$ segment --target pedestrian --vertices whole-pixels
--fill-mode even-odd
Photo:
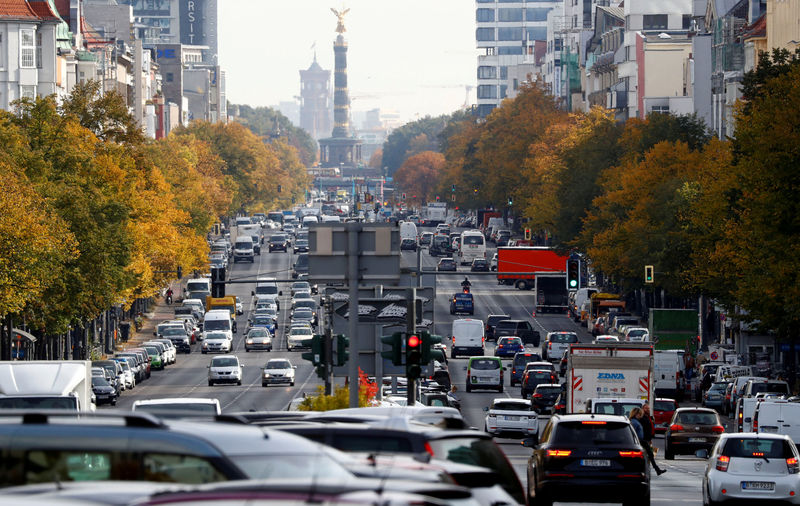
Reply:
[[[630,420],[636,434],[647,456],[650,463],[659,475],[663,474],[665,470],[660,469],[655,462],[655,459],[652,453],[652,450],[648,442],[645,441],[644,427],[642,423],[643,414],[644,412],[642,408],[634,407],[631,411],[629,415]]]
[[[653,438],[655,434],[655,423],[650,411],[650,405],[646,402],[642,408],[642,414],[640,421],[643,429],[644,437],[643,443],[653,466],[659,476],[660,475],[667,470],[660,469],[655,460],[652,443]]]

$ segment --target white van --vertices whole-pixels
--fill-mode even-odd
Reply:
[[[404,221],[400,223],[400,239],[412,239],[416,242],[418,233],[416,224],[411,221]]]
[[[588,301],[590,308],[591,299],[591,295],[598,292],[598,289],[594,287],[589,287],[587,288],[581,288],[570,295],[570,311],[575,322],[581,321],[581,314],[584,303]]]
[[[339,216],[331,215],[322,215],[322,223],[335,222],[341,222],[341,218]]]
[[[461,233],[458,252],[458,261],[463,265],[470,265],[474,259],[486,259],[486,248],[485,239],[481,232],[476,230],[468,230]]]
[[[203,331],[203,338],[205,339],[206,334],[210,332],[224,332],[228,338],[232,341],[233,337],[232,320],[230,312],[227,310],[217,309],[205,312]]]
[[[796,445],[800,442],[800,403],[789,402],[784,400],[776,400],[772,401],[763,401],[756,404],[755,411],[753,415],[753,431],[758,433],[781,434],[789,436]]]
[[[483,356],[485,351],[484,342],[484,325],[482,321],[478,319],[455,319],[452,324],[452,335],[451,358],[455,358],[459,355],[476,356]]]
[[[654,355],[654,369],[653,374],[655,379],[654,386],[655,397],[666,397],[682,401],[685,390],[685,379],[683,378],[684,366],[684,350],[655,350]]]
[[[208,278],[196,278],[187,280],[185,292],[211,292],[211,280]]]
[[[314,215],[307,215],[302,218],[302,225],[306,227],[311,224],[314,223],[318,223],[319,219]]]
[[[234,245],[234,263],[240,260],[246,260],[252,263],[254,262],[254,247],[252,237],[248,236],[238,236]]]
[[[753,418],[756,406],[760,400],[753,397],[749,398],[742,398],[738,399],[734,416],[734,432],[753,432]]]

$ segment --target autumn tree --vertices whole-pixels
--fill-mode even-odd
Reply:
[[[60,111],[63,115],[76,117],[81,126],[91,131],[101,140],[133,144],[142,144],[145,139],[141,126],[130,113],[123,97],[115,91],[101,91],[101,83],[95,79],[83,82],[76,83],[70,93],[63,101],[60,106]]]
[[[445,160],[442,154],[431,151],[426,151],[410,157],[395,174],[394,178],[397,184],[407,195],[407,200],[421,205],[427,203],[433,196],[445,164]]]

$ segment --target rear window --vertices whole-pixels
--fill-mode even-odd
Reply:
[[[554,343],[577,343],[578,339],[576,334],[555,334],[550,336],[550,341]]]
[[[639,403],[596,403],[593,409],[593,413],[625,416],[628,416],[634,407],[640,407],[643,405]]]
[[[463,243],[466,245],[474,245],[483,244],[484,240],[482,236],[478,235],[468,235],[463,237]]]
[[[681,423],[699,425],[715,425],[719,423],[717,417],[714,413],[704,412],[684,412],[679,414],[678,421]]]
[[[573,422],[564,422],[557,424],[553,436],[553,444],[562,444],[573,445],[579,442],[591,442],[592,446],[613,445],[634,445],[635,441],[629,424],[621,422],[612,422],[598,423],[594,421],[590,424],[579,421]]]
[[[498,360],[490,359],[473,359],[470,363],[470,368],[477,370],[491,370],[500,369],[500,364]]]
[[[790,458],[794,456],[793,452],[788,442],[784,440],[774,439],[743,438],[731,438],[726,441],[722,454],[730,457],[751,458]]]
[[[365,431],[364,434],[353,435],[337,434],[332,439],[332,446],[338,449],[346,452],[395,453],[413,453],[414,450],[410,441],[405,438],[390,436],[378,435]]]
[[[669,401],[654,401],[654,410],[659,411],[672,411],[676,409],[674,403]]]
[[[549,383],[552,377],[552,372],[541,371],[543,372],[530,372],[527,377],[529,382],[531,382],[538,379],[540,383],[540,380],[545,380]]]
[[[561,391],[560,385],[559,387],[549,387],[551,386],[545,387],[539,386],[535,389],[537,393],[547,394],[560,393]]]
[[[499,342],[499,344],[508,345],[522,345],[522,342],[520,338],[516,337],[511,337],[513,338],[501,338]]]
[[[541,357],[537,354],[530,354],[528,355],[519,355],[515,356],[514,361],[514,367],[522,367],[528,363],[541,361]]]
[[[498,322],[509,319],[507,315],[504,315],[500,316],[490,316],[487,321],[487,325],[491,327],[493,327],[498,324]]]
[[[530,410],[530,406],[526,403],[510,402],[498,402],[492,405],[492,409],[496,410],[519,411],[526,411]]]
[[[754,395],[758,393],[765,392],[772,392],[788,394],[788,385],[783,383],[762,382],[764,383],[755,383],[752,385],[751,392]]]

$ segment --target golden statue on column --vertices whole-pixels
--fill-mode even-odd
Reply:
[[[349,12],[349,8],[338,11],[332,7],[331,10],[336,16],[338,20],[337,27],[335,31],[340,34],[344,33],[346,30],[344,24],[344,16]]]

